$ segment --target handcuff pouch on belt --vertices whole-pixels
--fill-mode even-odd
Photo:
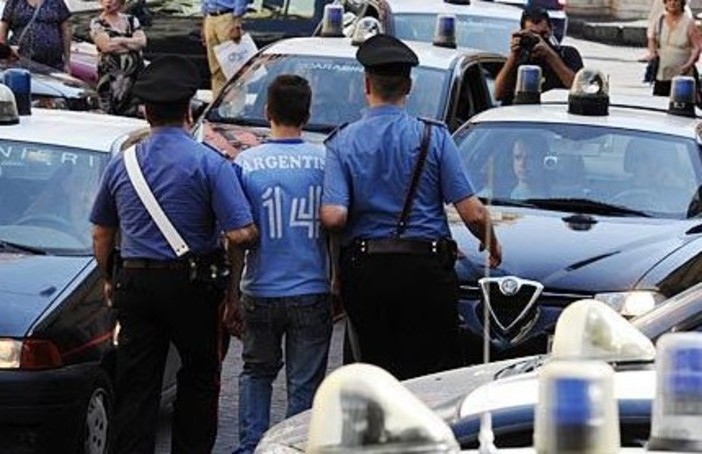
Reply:
[[[417,161],[415,165],[411,181],[404,201],[403,208],[398,221],[395,234],[392,238],[374,239],[356,239],[353,244],[353,250],[355,254],[367,255],[384,254],[408,254],[436,256],[445,268],[452,269],[457,258],[457,243],[450,238],[442,238],[434,240],[407,238],[400,237],[405,231],[423,167],[428,153],[431,135],[431,122],[424,120],[424,129]]]
[[[201,283],[213,286],[220,289],[225,289],[228,283],[230,275],[230,268],[226,253],[223,249],[216,252],[203,256],[188,255],[184,258],[187,262],[188,278],[189,282]]]

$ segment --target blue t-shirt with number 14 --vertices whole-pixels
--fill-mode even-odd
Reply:
[[[273,140],[241,152],[235,159],[235,166],[243,188],[251,205],[253,216],[260,233],[260,243],[258,247],[247,252],[245,268],[241,283],[241,292],[256,297],[283,297],[330,292],[329,265],[326,235],[321,228],[319,216],[324,169],[324,149],[305,142],[301,139]]]

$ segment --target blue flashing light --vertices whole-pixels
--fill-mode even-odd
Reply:
[[[540,104],[540,90],[542,75],[542,71],[540,67],[536,65],[521,65],[518,69],[514,103],[517,104]]]
[[[559,378],[554,382],[556,399],[553,410],[554,412],[554,420],[557,425],[587,425],[592,417],[592,412],[589,394],[590,384],[588,380],[579,378]]]
[[[456,19],[455,15],[447,14],[438,14],[436,21],[433,45],[440,47],[453,48],[457,48],[456,39]]]
[[[672,79],[671,84],[671,92],[668,112],[675,115],[691,117],[695,117],[695,99],[696,87],[694,78],[689,76],[677,76]]]
[[[31,75],[28,70],[19,68],[11,68],[4,71],[3,81],[12,91],[15,97],[17,109],[19,115],[31,115]]]
[[[326,37],[340,37],[344,36],[343,29],[343,19],[344,11],[342,5],[334,3],[325,5],[323,14],[321,36]]]

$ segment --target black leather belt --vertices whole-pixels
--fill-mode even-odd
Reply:
[[[218,16],[226,14],[231,14],[233,13],[233,9],[229,8],[230,9],[225,9],[213,11],[208,11],[206,14],[209,16]]]
[[[143,259],[123,259],[123,268],[128,269],[161,269],[184,270],[189,268],[189,264],[187,261],[177,260],[165,260]]]
[[[409,239],[387,238],[389,239],[368,239],[356,240],[353,245],[353,249],[358,253],[371,255],[376,254],[400,254],[433,255],[438,254],[443,251],[440,245],[440,241]]]

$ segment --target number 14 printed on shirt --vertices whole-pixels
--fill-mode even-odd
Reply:
[[[307,229],[307,235],[309,239],[315,239],[319,238],[320,225],[318,212],[320,210],[322,186],[309,186],[308,197],[293,197],[290,206],[289,213],[283,213],[284,209],[282,197],[282,188],[278,186],[275,186],[265,189],[262,195],[262,204],[267,214],[262,217],[262,221],[267,220],[268,226],[268,234],[271,239],[278,239],[282,238],[284,233],[283,222],[287,219],[289,228],[302,228]]]

